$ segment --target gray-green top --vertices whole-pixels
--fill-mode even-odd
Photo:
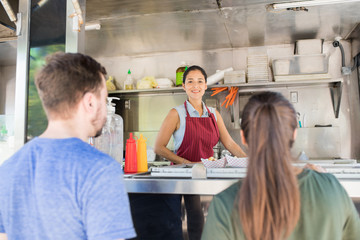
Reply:
[[[298,239],[333,240],[360,240],[360,221],[359,216],[352,201],[344,189],[338,181],[332,174],[316,172],[305,168],[302,173],[298,175],[298,179],[301,197],[301,209],[300,218],[296,227],[288,239],[291,240]],[[211,203],[202,236],[202,240],[208,240],[245,239],[241,226],[239,215],[234,207],[236,197],[242,183],[241,179],[238,183],[234,184],[222,192],[216,195]]]

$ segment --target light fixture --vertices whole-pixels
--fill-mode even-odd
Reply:
[[[0,0],[10,20],[10,21],[15,22],[17,21],[15,20],[17,20],[15,15],[12,9],[7,0]]]
[[[276,10],[284,9],[288,9],[306,7],[317,6],[322,5],[346,3],[357,2],[359,2],[360,0],[309,0],[305,1],[298,1],[290,2],[276,3],[270,4],[271,7]]]
[[[101,27],[100,23],[96,22],[97,23],[86,23],[85,26],[85,31],[98,30],[102,29],[101,28]]]

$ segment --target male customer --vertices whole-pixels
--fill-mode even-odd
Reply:
[[[120,165],[108,155],[102,153],[86,143],[89,137],[99,135],[106,120],[106,101],[107,93],[105,79],[106,70],[100,64],[90,57],[81,54],[57,53],[47,59],[47,64],[37,76],[35,82],[48,119],[48,126],[44,133],[30,141],[0,167],[0,231],[3,239],[30,240],[78,240],[82,239],[111,240],[136,237],[135,231],[133,227],[127,194],[124,187]]]

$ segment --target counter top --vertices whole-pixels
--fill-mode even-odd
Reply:
[[[126,188],[129,193],[142,193],[165,194],[186,194],[209,195],[215,195],[228,187],[234,183],[238,181],[238,179],[197,179],[175,178],[156,178],[148,176],[141,176],[143,177],[129,178],[124,178]],[[360,179],[339,179],[340,182],[346,190],[351,198],[360,198]]]

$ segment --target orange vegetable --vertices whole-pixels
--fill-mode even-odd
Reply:
[[[220,87],[218,88],[214,88],[210,89],[214,91],[213,92],[211,96],[213,96],[219,93],[220,92],[227,90],[227,87]]]
[[[220,87],[218,88],[212,88],[213,92],[211,96],[213,96],[219,93],[229,89],[229,94],[225,97],[225,101],[220,105],[222,106],[226,103],[225,107],[231,106],[234,102],[236,98],[238,91],[239,88],[237,87],[231,87],[230,89],[227,87]]]

